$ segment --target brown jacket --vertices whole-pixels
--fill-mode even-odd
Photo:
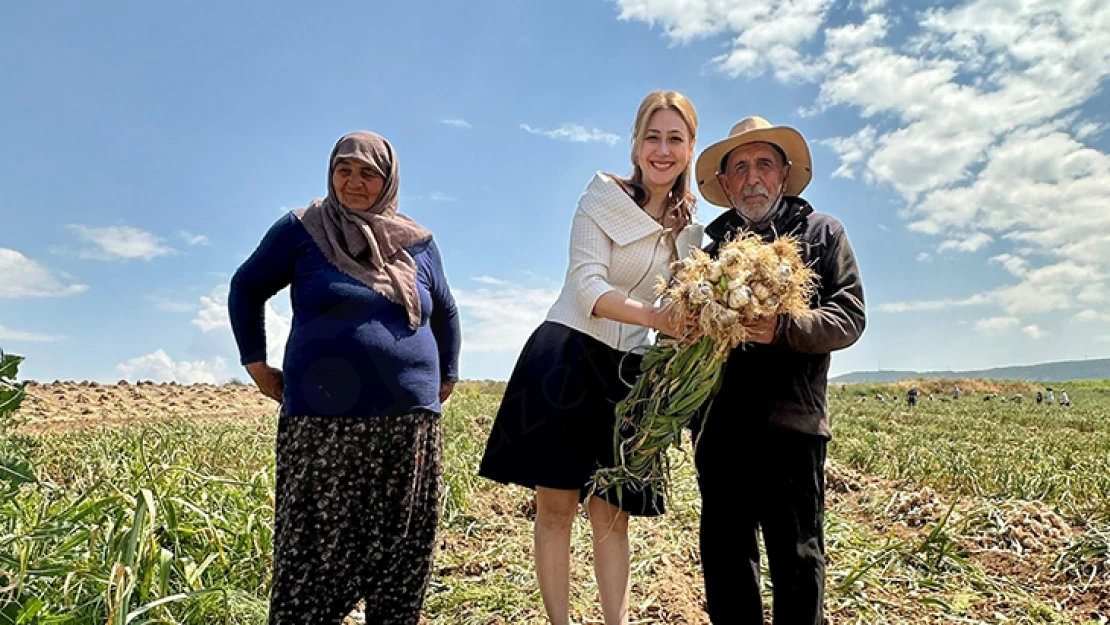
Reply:
[[[862,284],[855,258],[842,224],[828,214],[816,213],[804,199],[787,197],[788,206],[765,237],[768,241],[779,235],[796,234],[803,244],[804,259],[819,275],[819,287],[811,303],[812,314],[801,318],[781,317],[772,344],[743,344],[732,351],[726,364],[721,388],[709,409],[709,420],[740,421],[732,425],[780,428],[830,438],[826,394],[831,352],[846,348],[858,340],[865,327],[865,308]],[[706,233],[712,241],[705,249],[714,257],[724,240],[745,227],[739,213],[729,210],[706,227]]]

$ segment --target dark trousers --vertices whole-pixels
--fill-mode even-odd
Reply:
[[[827,442],[824,438],[780,430],[715,433],[711,418],[695,454],[702,500],[700,542],[707,607],[713,625],[764,625],[760,583],[761,573],[758,537],[762,529],[773,590],[773,625],[819,625],[824,622],[823,607],[825,577],[824,510],[824,470]]]

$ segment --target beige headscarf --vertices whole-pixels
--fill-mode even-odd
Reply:
[[[342,136],[333,149],[328,166],[328,196],[322,200],[315,200],[305,209],[294,211],[325,256],[337,269],[368,286],[393,302],[405,306],[411,328],[419,327],[421,317],[421,306],[416,284],[417,265],[405,248],[432,239],[431,233],[407,216],[398,213],[399,174],[395,153],[388,141],[373,132],[359,131]],[[382,191],[373,205],[366,211],[350,210],[341,204],[332,183],[332,176],[337,160],[342,158],[354,159],[372,165],[384,179]]]

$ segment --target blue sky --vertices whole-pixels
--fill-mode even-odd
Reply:
[[[400,156],[402,210],[435,232],[464,321],[463,377],[502,379],[562,283],[570,222],[578,196],[595,170],[628,173],[630,128],[639,100],[653,89],[679,89],[693,101],[700,117],[699,148],[723,137],[736,120],[754,114],[798,128],[810,142],[816,174],[804,197],[844,222],[862,268],[870,323],[860,343],[834,357],[832,370],[965,368],[1110,356],[1110,139],[1106,85],[1110,67],[1110,5],[1092,0],[974,0],[941,4],[814,0],[767,3],[745,0],[492,0],[484,2],[328,3],[325,9],[301,3],[6,3],[0,14],[0,348],[29,357],[22,373],[30,379],[219,381],[242,377],[225,311],[227,279],[279,215],[325,193],[327,156],[336,138],[349,130],[372,129],[390,139]],[[268,314],[274,365],[289,325],[288,293],[280,293]],[[697,218],[706,223],[720,212],[703,201]]]

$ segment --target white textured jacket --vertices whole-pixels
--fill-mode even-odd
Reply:
[[[654,289],[658,275],[669,280],[671,256],[664,229],[626,194],[617,182],[599,171],[591,180],[579,200],[572,224],[569,251],[569,262],[563,286],[557,300],[549,310],[546,319],[579,330],[615,349],[627,351],[648,342],[649,329],[592,315],[595,302],[606,293],[613,290],[648,305],[655,301]],[[693,247],[701,248],[704,225],[693,223],[677,235],[676,240],[679,256],[688,255]]]

